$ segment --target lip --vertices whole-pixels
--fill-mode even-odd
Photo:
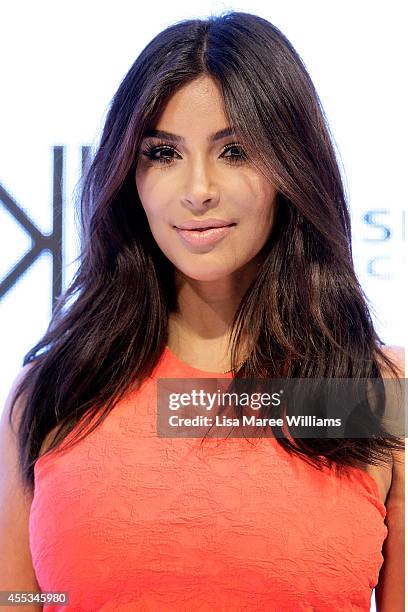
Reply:
[[[236,224],[233,224],[216,227],[212,227],[208,229],[200,230],[185,229],[175,228],[182,241],[188,246],[200,248],[211,246],[213,246],[224,238],[232,231]]]
[[[205,229],[210,228],[214,228],[225,227],[236,223],[232,221],[228,221],[221,219],[213,218],[209,218],[204,220],[198,220],[192,219],[174,226],[178,229],[185,230]]]

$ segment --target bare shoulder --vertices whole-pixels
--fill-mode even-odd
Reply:
[[[405,608],[405,482],[405,450],[393,452],[392,478],[386,502],[386,513],[385,521],[388,531],[382,550],[384,561],[380,571],[378,583],[375,589],[376,605],[379,612],[403,612]]]
[[[25,377],[28,371],[33,367],[34,363],[28,363],[19,370],[12,383],[6,398],[5,404],[1,412],[1,418],[0,422],[4,424],[6,420],[8,421],[10,413],[11,405],[15,398],[18,387]],[[22,411],[24,407],[24,398],[20,397],[16,402],[12,415],[13,430],[18,423]],[[6,418],[7,413],[7,420]]]
[[[382,501],[386,505],[390,495],[390,491],[395,473],[394,463],[401,460],[401,453],[393,453],[388,464],[379,466],[369,465],[365,466],[365,470],[377,483]],[[397,369],[399,374],[399,378],[403,378],[405,374],[405,351],[404,347],[395,345],[390,345],[382,348],[383,352],[392,362]],[[393,377],[388,365],[384,363],[381,370],[384,378],[388,378]],[[394,485],[395,483],[395,475],[394,477]]]
[[[405,348],[401,346],[395,345],[383,346],[383,351],[386,355],[394,364],[397,368],[399,372],[399,377],[402,378],[405,376]],[[384,378],[389,375],[389,370],[387,366],[384,366],[383,371]]]
[[[394,451],[393,454],[392,477],[392,481],[390,489],[390,504],[394,503],[397,499],[399,504],[404,494],[403,489],[405,466],[405,438],[401,438],[401,440],[404,444],[404,449],[399,451]],[[405,377],[405,349],[401,346],[389,346],[384,348],[384,351],[388,357],[392,360],[398,371],[400,379]],[[384,377],[386,377],[388,373],[387,369],[385,367]]]
[[[401,439],[404,444],[404,450],[394,451],[392,455],[393,462],[391,467],[392,471],[392,477],[390,489],[390,498],[396,495],[400,496],[400,491],[395,490],[399,488],[404,476],[405,456],[405,438]],[[405,349],[401,346],[390,346],[384,347],[384,351],[396,367],[398,371],[399,378],[405,378]],[[385,378],[389,375],[386,367],[383,375]],[[393,496],[391,490],[393,487]]]
[[[376,605],[379,612],[402,612],[405,608],[405,500],[405,438],[400,438],[404,446],[403,450],[393,452],[390,466],[386,473],[383,473],[383,482],[386,486],[386,497],[385,504],[387,512],[385,521],[388,531],[382,550],[384,561],[380,571],[378,583],[375,589]],[[401,346],[383,346],[383,351],[396,367],[399,378],[405,378],[405,349]],[[393,377],[385,363],[382,373],[384,378]],[[381,476],[378,472],[374,477],[380,478]]]
[[[11,413],[11,406],[16,396],[17,387],[33,364],[27,364],[19,372],[15,378],[10,389],[0,416],[0,461],[1,465],[0,478],[0,539],[2,543],[0,554],[0,590],[23,590],[40,591],[34,571],[29,544],[29,516],[33,495],[23,487],[19,462],[17,432],[19,423],[24,407],[24,394],[18,397],[15,403],[15,407]]]

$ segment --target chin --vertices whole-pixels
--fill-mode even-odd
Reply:
[[[205,268],[207,269],[203,269],[204,266],[193,268],[186,269],[185,267],[180,267],[176,265],[176,267],[181,273],[184,276],[197,281],[209,282],[214,281],[219,281],[224,279],[234,272],[236,268],[232,269],[220,269],[220,267],[211,269]]]

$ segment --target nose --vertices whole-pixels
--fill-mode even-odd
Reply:
[[[216,207],[219,202],[219,189],[218,185],[215,181],[214,173],[210,169],[208,164],[203,160],[197,160],[187,166],[186,170],[187,177],[181,200],[182,205],[192,211],[197,212],[203,211]]]

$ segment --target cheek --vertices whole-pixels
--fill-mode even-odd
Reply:
[[[254,221],[261,222],[272,221],[277,191],[275,187],[261,175],[256,171],[252,171],[247,174],[242,175],[240,182],[235,184],[234,190],[237,202],[242,202],[242,212]]]
[[[144,176],[137,176],[136,187],[139,198],[148,220],[151,225],[159,222],[166,207],[163,201],[163,194],[156,182],[143,175]]]
[[[276,211],[276,192],[271,193],[266,193],[259,197],[253,205],[248,215],[248,220],[254,227],[256,232],[259,234],[265,233],[265,231],[270,230],[274,222]]]

